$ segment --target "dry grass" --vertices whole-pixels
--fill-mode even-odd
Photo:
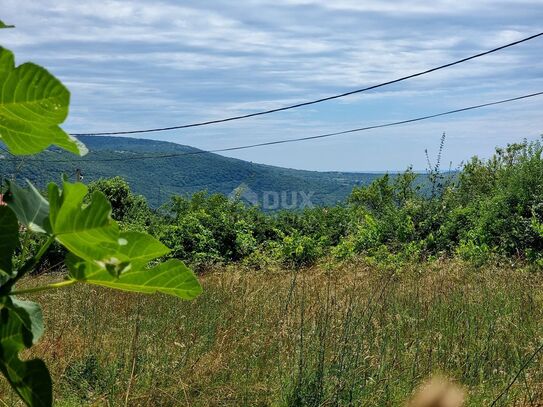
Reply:
[[[128,406],[293,406],[404,405],[418,387],[434,374],[444,373],[465,389],[466,405],[488,405],[508,382],[543,337],[542,277],[518,270],[487,269],[475,271],[462,264],[445,262],[411,267],[394,274],[357,263],[318,267],[295,274],[291,272],[254,273],[230,269],[202,277],[205,293],[194,302],[182,302],[166,296],[141,296],[81,285],[33,296],[44,308],[47,333],[32,353],[46,359],[54,378],[57,406],[97,405]],[[543,371],[538,357],[525,371],[498,405],[537,405],[543,398]],[[15,400],[1,383],[2,401],[14,406]],[[45,276],[25,281],[29,285],[40,284],[55,277]]]

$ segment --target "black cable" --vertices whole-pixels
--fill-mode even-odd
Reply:
[[[495,406],[500,399],[506,394],[517,380],[521,374],[537,355],[539,353],[543,350],[543,341],[531,355],[524,363],[512,379],[507,385],[493,401],[490,405],[491,407]]]
[[[225,152],[252,148],[273,145],[325,138],[358,132],[412,123],[439,117],[482,108],[530,98],[543,95],[543,91],[516,97],[467,107],[430,115],[404,120],[376,125],[329,133],[313,136],[295,138],[258,143],[234,147],[210,150],[198,150],[190,152],[165,154],[161,155],[136,156],[119,158],[87,159],[89,160],[82,159],[79,161],[92,162],[104,162],[121,161],[145,159],[159,159],[201,154]],[[40,160],[38,161],[51,163],[60,162],[70,162],[67,160]]]
[[[221,123],[274,113],[315,104],[364,92],[400,82],[417,77],[453,66],[511,47],[539,37],[543,36],[542,32],[514,42],[452,62],[423,71],[378,84],[314,100],[263,111],[220,119],[175,126],[139,130],[86,133],[71,133],[75,136],[119,135],[157,132],[189,128]]]

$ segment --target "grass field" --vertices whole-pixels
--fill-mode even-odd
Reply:
[[[348,264],[329,266],[324,265],[298,273],[283,271],[260,273],[231,269],[202,276],[205,293],[194,302],[184,302],[165,296],[140,296],[82,285],[31,296],[43,306],[47,328],[45,336],[31,353],[44,358],[50,367],[55,385],[56,406],[98,405],[125,406],[375,406],[402,405],[418,385],[432,375],[441,373],[462,385],[467,393],[467,406],[489,405],[507,385],[543,339],[543,297],[541,276],[524,271],[488,267],[480,271],[455,261],[415,266],[394,273],[354,262]],[[496,405],[534,406],[543,403],[543,368],[538,354]],[[0,385],[3,405],[17,405],[17,398],[11,395],[4,380]],[[53,275],[29,279],[24,283],[29,286],[57,278]]]

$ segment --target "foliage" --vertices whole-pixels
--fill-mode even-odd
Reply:
[[[169,253],[169,249],[152,236],[139,231],[121,231],[119,225],[112,217],[112,206],[108,198],[113,202],[116,217],[120,218],[125,214],[135,217],[128,207],[137,207],[138,199],[133,197],[122,180],[114,180],[95,186],[91,192],[85,185],[64,180],[60,186],[50,182],[47,191],[47,199],[30,183],[24,188],[13,182],[7,182],[3,197],[8,206],[0,206],[0,370],[20,397],[28,406],[50,406],[52,402],[52,384],[48,370],[43,361],[35,359],[25,361],[18,358],[20,352],[35,345],[44,331],[41,309],[38,304],[18,299],[18,295],[83,283],[99,285],[122,290],[149,293],[161,292],[185,299],[191,299],[200,294],[201,288],[193,273],[179,260],[173,259],[157,265],[155,260]],[[63,85],[43,68],[30,63],[15,67],[13,53],[0,47],[0,84],[3,90],[0,100],[0,139],[13,155],[36,154],[53,144],[73,153],[86,154],[86,148],[58,127],[67,117],[70,93]],[[66,261],[69,271],[64,280],[26,290],[17,290],[15,285],[27,274],[36,268],[54,242],[68,251]],[[98,190],[100,187],[110,193],[108,197]],[[21,245],[20,230],[24,238]]]
[[[410,169],[397,176],[384,176],[367,185],[354,188],[347,202],[329,207],[317,207],[300,210],[286,210],[270,213],[246,204],[238,198],[201,191],[190,197],[173,195],[169,203],[158,210],[151,209],[143,197],[134,195],[125,181],[119,177],[92,182],[89,189],[103,192],[114,205],[114,212],[125,229],[148,232],[173,250],[165,257],[181,259],[201,271],[217,265],[239,262],[260,269],[279,264],[296,268],[310,266],[330,255],[336,259],[345,259],[360,256],[373,263],[379,263],[396,268],[408,262],[457,256],[479,267],[490,261],[523,261],[537,266],[543,264],[543,240],[540,226],[543,222],[543,168],[540,141],[524,141],[498,150],[488,161],[472,158],[456,173],[436,173],[436,165],[424,177],[426,184]]]
[[[146,200],[143,196],[134,194],[131,190],[126,180],[118,176],[110,179],[101,179],[91,182],[88,186],[90,195],[95,191],[103,193],[111,204],[112,208],[112,218],[120,223],[124,229],[143,231],[144,229],[149,227],[152,223],[154,214],[147,204]]]
[[[322,255],[322,248],[319,242],[310,236],[306,236],[295,234],[290,236],[286,236],[283,240],[281,247],[281,257],[284,264],[296,267],[309,266],[314,264]]]
[[[0,86],[3,90],[0,100],[0,138],[13,154],[35,154],[54,144],[75,154],[85,154],[86,150],[83,145],[64,132],[59,126],[67,117],[70,93],[59,81],[43,68],[32,63],[28,63],[15,67],[13,52],[0,47]]]

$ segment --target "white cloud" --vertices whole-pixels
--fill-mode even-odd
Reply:
[[[2,34],[2,43],[16,52],[17,61],[33,60],[44,65],[70,86],[73,103],[68,127],[74,131],[112,130],[159,126],[213,119],[291,104],[389,80],[461,58],[538,32],[543,12],[539,0],[438,0],[431,2],[420,0],[377,1],[373,0],[250,0],[240,3],[218,0],[212,2],[152,0],[99,0],[88,2],[68,0],[44,0],[39,3],[19,0],[2,0],[2,19],[18,27]],[[543,64],[539,57],[543,48],[543,39],[534,41],[452,68],[373,92],[277,115],[187,133],[189,141],[209,148],[216,142],[224,146],[234,137],[237,144],[288,134],[303,134],[354,127],[362,121],[382,121],[391,117],[405,117],[532,92],[542,87]],[[537,109],[529,109],[517,119],[523,120],[518,129],[511,124],[500,129],[529,132],[541,125]],[[254,152],[254,160],[280,164],[293,156],[286,153],[281,159],[260,150]],[[308,143],[300,154],[308,168],[321,163]],[[335,158],[338,165],[356,166],[356,158]],[[485,122],[472,120],[469,125],[483,127]]]

